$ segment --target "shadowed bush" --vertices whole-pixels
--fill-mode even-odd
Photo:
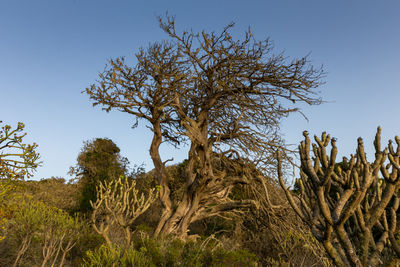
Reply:
[[[112,249],[105,245],[104,245],[94,251],[87,251],[85,258],[82,263],[82,267],[103,267],[114,266],[123,267],[134,266],[140,267],[155,266],[145,257],[144,253],[131,249],[124,253],[122,249]]]
[[[70,251],[75,246],[80,235],[80,231],[84,225],[78,219],[70,216],[65,212],[61,210],[47,205],[41,202],[37,202],[30,200],[24,200],[19,209],[13,214],[13,218],[8,221],[8,235],[1,250],[9,250],[8,264],[11,265],[10,259],[13,259],[12,266],[17,266],[21,264],[35,266],[45,266],[48,264],[63,266]]]
[[[231,266],[233,267],[258,266],[256,258],[253,254],[243,250],[234,250],[230,251],[225,249],[220,241],[211,237],[198,242],[189,241],[185,242],[179,239],[173,239],[169,238],[161,239],[154,239],[144,237],[125,253],[123,253],[123,249],[119,248],[110,248],[107,246],[102,246],[94,251],[88,251],[83,262],[83,266],[87,267],[102,266],[155,266],[159,267],[176,266]]]

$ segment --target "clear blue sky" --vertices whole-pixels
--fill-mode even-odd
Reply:
[[[257,39],[269,37],[274,41],[276,52],[284,51],[288,57],[300,57],[310,53],[313,64],[317,66],[323,65],[327,73],[326,84],[318,89],[326,104],[303,108],[304,113],[309,117],[309,123],[299,115],[294,115],[283,122],[282,131],[288,143],[297,144],[302,138],[302,131],[306,129],[312,134],[319,134],[324,130],[337,137],[340,156],[355,152],[357,136],[363,136],[369,152],[372,157],[372,141],[378,124],[383,127],[383,137],[388,138],[400,133],[399,112],[400,91],[398,80],[400,76],[400,1],[371,1],[361,0],[343,1],[299,0],[251,1],[188,1],[164,1],[36,0],[0,1],[0,119],[15,126],[18,121],[25,122],[28,134],[26,142],[38,142],[43,164],[36,172],[34,179],[55,176],[69,178],[67,171],[75,162],[84,140],[100,137],[110,137],[121,149],[121,153],[133,163],[146,165],[146,169],[152,169],[152,164],[148,152],[151,136],[145,126],[131,130],[133,119],[126,114],[118,112],[105,113],[98,108],[92,108],[89,98],[80,92],[95,81],[99,71],[103,70],[107,59],[119,56],[131,58],[139,48],[157,40],[166,39],[165,35],[158,27],[156,16],[166,12],[176,15],[177,29],[212,30],[218,31],[232,21],[236,22],[234,36],[240,38],[249,25]],[[162,153],[165,158],[172,156],[179,161],[185,158],[185,149],[178,151],[164,146]]]

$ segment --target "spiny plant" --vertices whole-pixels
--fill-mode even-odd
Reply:
[[[91,202],[91,204],[93,211],[91,218],[95,231],[103,236],[109,247],[112,248],[113,246],[109,236],[109,232],[111,224],[116,224],[123,229],[125,236],[125,240],[124,251],[127,252],[130,245],[132,233],[131,228],[133,223],[137,218],[140,215],[145,212],[158,197],[158,190],[150,188],[147,195],[142,193],[139,197],[139,191],[136,188],[136,181],[128,178],[124,176],[120,176],[118,179],[104,182],[99,184],[97,188],[97,198],[96,202]],[[104,218],[100,218],[100,213],[103,213]]]
[[[381,128],[378,127],[374,142],[375,152],[375,158],[373,162],[368,162],[362,139],[359,137],[356,155],[351,155],[350,159],[344,158],[341,163],[336,162],[337,151],[336,140],[323,132],[321,139],[315,136],[316,144],[311,145],[314,157],[310,157],[311,143],[307,132],[303,132],[305,140],[300,144],[299,149],[301,161],[301,178],[297,181],[301,192],[295,195],[286,188],[282,176],[280,156],[278,152],[278,174],[280,183],[292,207],[300,218],[308,224],[314,236],[322,242],[327,252],[337,266],[373,266],[398,262],[400,255],[400,246],[396,238],[400,231],[400,225],[398,221],[400,178],[400,138],[395,136],[396,149],[392,140],[389,140],[388,146],[382,149],[381,144]],[[332,148],[330,154],[326,151],[330,142]]]

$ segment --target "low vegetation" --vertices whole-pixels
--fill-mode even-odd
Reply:
[[[14,194],[19,204],[13,210],[5,226],[5,239],[0,242],[0,265],[5,266],[65,266],[266,266],[278,266],[282,263],[296,265],[301,261],[303,266],[329,266],[329,261],[324,254],[322,248],[282,198],[273,203],[283,205],[279,210],[270,210],[268,214],[256,209],[247,211],[245,216],[207,219],[191,227],[190,239],[184,240],[171,236],[154,238],[153,234],[161,208],[156,201],[140,216],[127,216],[118,222],[119,215],[132,214],[132,210],[120,213],[123,209],[123,198],[108,199],[110,205],[114,200],[113,207],[120,205],[120,209],[107,210],[104,200],[107,196],[100,197],[97,203],[102,203],[93,212],[91,217],[86,216],[87,212],[78,212],[74,216],[69,208],[63,210],[53,205],[63,206],[62,202],[52,201],[52,194],[47,195],[47,200],[42,196],[40,201],[33,197],[30,188],[47,185],[53,189],[52,178],[40,181],[19,182]],[[58,186],[65,189],[65,194],[74,193],[75,188],[64,183],[57,182]],[[280,190],[276,185],[270,190],[279,195]],[[107,237],[98,229],[108,229]],[[171,171],[175,168],[180,166],[171,166]]]
[[[160,203],[156,201],[158,192],[157,181],[153,171],[148,173],[126,171],[125,176],[98,183],[96,200],[92,202],[93,210],[88,213],[87,209],[81,206],[80,197],[84,187],[77,181],[67,182],[61,178],[51,178],[38,181],[29,181],[2,179],[3,212],[1,217],[6,219],[2,231],[4,238],[0,243],[0,266],[278,266],[282,264],[296,265],[301,261],[303,266],[329,266],[329,260],[321,252],[321,248],[302,222],[297,219],[284,198],[280,189],[272,179],[265,185],[272,200],[273,207],[269,209],[253,208],[233,216],[207,218],[189,227],[189,238],[182,239],[173,235],[154,237],[161,210]],[[178,200],[183,193],[181,189],[185,182],[183,178],[187,162],[165,168],[170,177],[173,200]],[[255,196],[251,190],[239,186],[232,191],[231,197],[238,200]]]

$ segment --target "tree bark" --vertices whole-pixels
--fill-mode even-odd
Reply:
[[[162,162],[159,152],[159,148],[162,142],[161,124],[159,119],[155,119],[153,126],[153,138],[150,149],[150,155],[152,159],[155,169],[155,173],[156,179],[160,187],[159,197],[162,207],[162,213],[158,224],[154,232],[154,236],[158,236],[161,232],[165,224],[171,215],[172,213],[172,203],[170,197],[170,191],[168,183],[168,175],[165,167],[165,163]]]

